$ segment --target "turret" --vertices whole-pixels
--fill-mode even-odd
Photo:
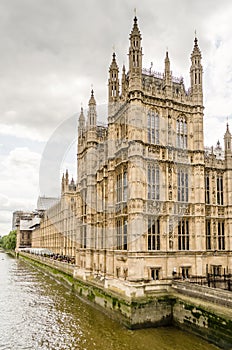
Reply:
[[[61,190],[61,195],[63,195],[69,191],[74,191],[76,190],[76,186],[73,178],[73,176],[70,183],[69,182],[69,177],[68,170],[66,170],[65,176],[64,174],[62,175]]]
[[[134,19],[134,23],[130,36],[129,58],[129,88],[132,89],[140,89],[141,87],[142,73],[142,53],[141,42],[142,38],[137,24],[137,18],[135,15]]]
[[[200,50],[198,46],[198,41],[196,37],[195,38],[194,43],[194,47],[191,56],[191,62],[192,62],[190,70],[191,86],[191,93],[193,98],[193,102],[198,103],[196,104],[201,105],[203,104],[202,79],[203,71],[201,63],[201,54]]]
[[[66,168],[66,172],[64,175],[64,172],[62,176],[61,187],[61,193],[62,195],[67,191],[69,183],[69,176],[68,171]]]
[[[62,179],[61,190],[61,194],[63,194],[65,190],[65,179],[64,174],[63,172]]]
[[[81,106],[81,112],[79,117],[78,130],[78,135],[79,137],[83,137],[83,134],[85,130],[85,119],[83,111],[83,109]]]
[[[231,155],[229,156],[231,156],[232,151],[231,146],[231,138],[232,138],[231,134],[229,130],[229,126],[227,122],[227,127],[226,132],[224,136],[224,142],[225,152],[225,156]]]
[[[125,97],[126,89],[126,76],[125,69],[125,65],[123,64],[122,72],[121,85],[122,90],[121,93],[122,96]]]
[[[109,70],[108,91],[108,101],[110,102],[108,103],[117,101],[119,96],[119,84],[118,73],[119,71],[118,66],[116,60],[116,56],[114,52],[113,54],[112,61]]]
[[[88,114],[87,127],[89,129],[95,128],[96,126],[97,119],[96,106],[96,102],[94,96],[94,92],[92,88],[91,93],[91,95],[88,106],[89,106]]]
[[[69,176],[68,171],[66,168],[65,181],[65,186],[67,187],[69,183]]]
[[[168,55],[168,51],[166,51],[165,63],[164,78],[164,83],[166,90],[168,87],[170,91],[171,85],[171,80],[172,82],[171,78],[170,63],[169,57]]]

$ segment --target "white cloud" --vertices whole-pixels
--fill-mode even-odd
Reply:
[[[35,199],[38,194],[38,183],[40,158],[41,158],[40,154],[32,151],[25,147],[17,147],[5,156],[1,156],[0,163],[0,176],[1,180],[0,185],[0,234],[4,234],[8,232],[2,232],[6,226],[6,217],[8,220],[8,231],[10,230],[12,211],[20,209],[25,210],[31,210],[34,208],[36,203]]]

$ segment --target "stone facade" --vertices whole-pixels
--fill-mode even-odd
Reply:
[[[154,289],[178,273],[185,278],[191,275],[205,275],[209,272],[220,273],[232,269],[232,159],[231,136],[228,124],[224,138],[225,147],[223,152],[212,150],[205,150],[203,136],[203,98],[201,54],[196,37],[191,55],[190,77],[191,85],[187,91],[183,79],[172,77],[168,52],[166,54],[163,74],[142,68],[141,34],[135,17],[130,37],[129,58],[129,71],[123,66],[121,79],[119,79],[119,70],[114,52],[109,70],[108,91],[108,127],[99,126],[97,122],[96,101],[92,90],[86,118],[82,108],[78,123],[77,169],[78,179],[70,181],[68,171],[62,178],[61,200],[45,212],[40,225],[32,234],[32,245],[47,248],[58,254],[74,256],[76,260],[75,277],[94,278],[105,281],[106,286],[118,286],[121,291],[128,290],[128,286],[150,285]]]

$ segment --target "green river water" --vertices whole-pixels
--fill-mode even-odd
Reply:
[[[68,349],[91,350],[175,350],[206,350],[217,349],[216,347],[193,335],[171,327],[154,329],[149,329],[130,331],[91,306],[82,302],[66,288],[26,263],[12,258],[4,253],[0,253],[0,350],[24,350],[28,349],[39,350],[64,350]]]

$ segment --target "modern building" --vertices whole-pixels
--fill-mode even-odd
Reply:
[[[131,286],[146,284],[153,288],[179,274],[184,278],[194,275],[204,276],[209,272],[219,273],[231,270],[232,266],[232,159],[231,134],[227,125],[224,140],[224,151],[218,143],[216,149],[205,149],[203,134],[204,107],[203,102],[203,70],[201,62],[202,55],[195,37],[190,64],[190,89],[186,89],[183,79],[174,77],[171,72],[169,56],[167,51],[164,62],[164,71],[160,73],[143,68],[142,37],[135,16],[129,44],[129,64],[128,71],[123,65],[121,79],[115,53],[109,68],[108,93],[108,126],[98,125],[96,103],[93,90],[89,101],[87,116],[81,108],[78,126],[77,169],[77,182],[69,179],[68,172],[62,177],[61,200],[44,212],[39,228],[34,230],[32,236],[32,245],[49,249],[55,253],[75,256],[76,262],[75,276],[82,279],[99,278],[105,281],[105,286],[124,291]]]

